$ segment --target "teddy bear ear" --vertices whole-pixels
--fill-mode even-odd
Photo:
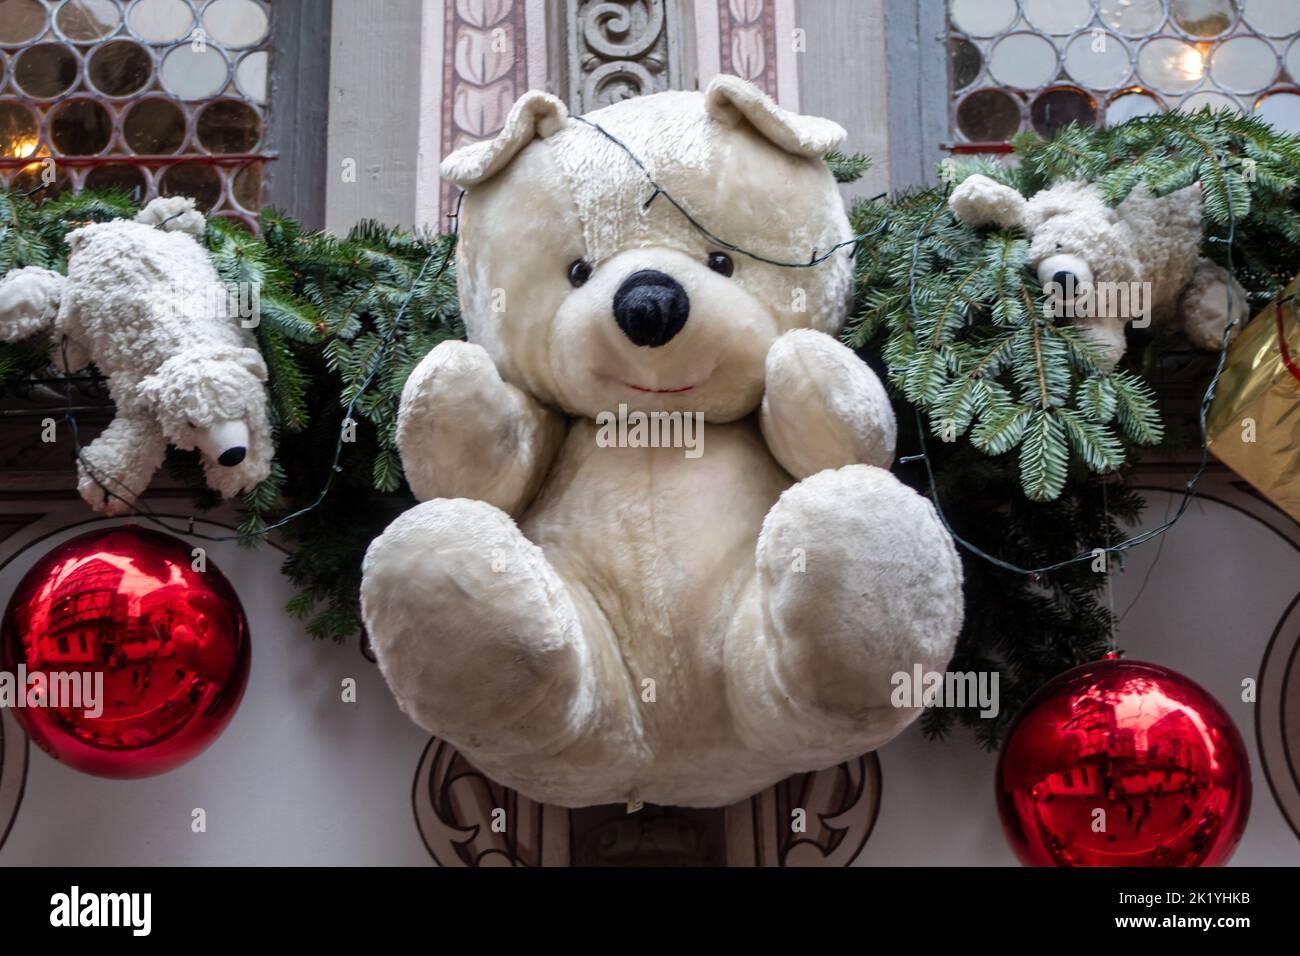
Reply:
[[[197,210],[195,199],[183,196],[171,196],[169,197],[157,197],[144,206],[135,217],[135,222],[154,226],[169,232],[182,232],[200,239],[206,232],[206,220],[202,213]]]
[[[948,205],[959,220],[973,226],[996,225],[1003,228],[1019,227],[1025,225],[1026,201],[1018,191],[1011,187],[998,182],[985,175],[976,173],[971,175],[955,188],[949,197]]]
[[[733,127],[745,119],[761,134],[775,145],[792,154],[818,159],[840,145],[848,134],[836,122],[820,117],[799,115],[783,109],[756,86],[735,76],[719,75],[710,82],[706,92],[705,109],[718,123]]]
[[[263,382],[267,380],[268,374],[264,359],[259,351],[254,348],[239,348],[232,356],[234,360],[258,380]]]
[[[440,171],[443,178],[463,188],[467,188],[481,183],[505,168],[519,151],[536,138],[546,138],[561,129],[568,120],[568,109],[557,97],[539,90],[531,90],[519,98],[512,108],[503,128],[493,139],[464,146],[447,156],[441,163]]]

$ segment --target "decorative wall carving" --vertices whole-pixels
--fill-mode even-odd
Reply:
[[[513,103],[527,88],[525,3],[521,0],[445,0],[442,155],[446,155],[463,145],[493,137],[503,126]],[[441,205],[444,212],[454,208],[455,188],[444,182]]]
[[[16,817],[25,785],[29,745],[27,738],[8,708],[0,708],[0,847],[2,847]]]
[[[682,62],[680,37],[670,21],[679,9],[663,0],[567,0],[567,100],[574,112],[585,112],[634,96],[662,91],[680,85]]]
[[[778,95],[778,68],[776,44],[775,0],[718,0],[720,70],[725,74],[733,74],[754,83],[775,99]]]
[[[414,809],[417,825],[432,856],[441,866],[462,867],[487,866],[848,866],[859,856],[872,830],[880,804],[881,777],[878,759],[873,753],[820,772],[795,775],[749,799],[726,808],[696,809],[647,805],[635,814],[620,806],[598,806],[571,810],[537,803],[494,782],[473,767],[451,745],[432,738],[417,769],[414,790]]]

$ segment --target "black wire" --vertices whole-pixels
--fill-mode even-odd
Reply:
[[[881,233],[888,220],[884,220],[875,230],[840,241],[820,256],[815,248],[810,257],[807,262],[789,262],[773,259],[750,251],[737,244],[717,236],[698,220],[667,190],[658,183],[645,165],[632,149],[597,123],[579,115],[571,118],[594,129],[621,149],[644,175],[653,189],[651,195],[642,205],[643,212],[661,195],[697,230],[718,246],[763,263],[785,268],[809,268],[826,261],[841,249],[853,246],[855,255],[858,244]],[[872,199],[885,198],[883,193]]]

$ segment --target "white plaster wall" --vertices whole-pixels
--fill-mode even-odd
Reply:
[[[1121,613],[1135,599],[1149,570],[1150,581],[1122,623],[1118,641],[1130,659],[1154,661],[1182,672],[1210,691],[1234,719],[1251,755],[1253,799],[1248,826],[1230,865],[1300,865],[1300,841],[1281,814],[1264,775],[1255,735],[1255,706],[1241,701],[1241,679],[1256,676],[1273,630],[1300,586],[1300,552],[1264,525],[1223,504],[1199,499],[1166,537],[1128,552],[1127,570],[1114,578],[1114,605]],[[996,754],[981,751],[967,732],[959,731],[944,742],[926,741],[915,726],[880,752],[883,779],[881,815],[858,865],[1016,865],[1002,836],[993,797]],[[1162,491],[1150,493],[1143,528],[1161,524],[1177,506],[1179,497]]]
[[[121,781],[94,777],[71,770],[32,746],[25,793],[7,841],[0,850],[0,865],[433,865],[413,820],[412,788],[416,767],[429,737],[400,714],[375,666],[360,654],[356,640],[344,645],[315,642],[282,609],[293,590],[277,571],[284,554],[268,545],[251,552],[227,543],[204,543],[211,561],[229,577],[250,621],[252,651],[249,684],[239,708],[220,739],[190,763],[159,777]],[[54,529],[65,529],[25,551],[0,572],[0,603],[6,602],[22,575],[56,543],[88,530],[88,510],[78,499],[0,544],[0,561]],[[357,679],[357,703],[342,703],[340,689],[344,677]],[[206,810],[207,832],[191,832],[191,813],[197,806]],[[209,534],[230,533],[230,529],[198,522],[195,528]]]
[[[214,544],[209,553],[236,586],[252,625],[251,681],[240,709],[221,739],[195,761],[167,775],[138,781],[108,781],[71,771],[32,748],[26,792],[7,842],[0,851],[0,865],[55,864],[361,864],[430,865],[414,820],[411,801],[414,772],[428,738],[397,710],[375,667],[361,656],[354,642],[341,646],[315,643],[282,610],[292,589],[277,572],[282,555],[272,548],[240,552],[231,544]],[[1254,792],[1250,821],[1233,865],[1300,865],[1300,842],[1278,809],[1263,773],[1255,742],[1254,705],[1240,701],[1240,679],[1256,675],[1270,634],[1300,584],[1300,552],[1262,524],[1220,503],[1199,500],[1164,542],[1131,551],[1127,570],[1115,580],[1115,605],[1127,608],[1150,569],[1150,582],[1122,625],[1121,643],[1133,658],[1154,660],[1180,670],[1209,689],[1235,719],[1251,754]],[[963,730],[944,742],[925,741],[915,727],[880,752],[883,778],[881,814],[858,865],[1015,865],[1001,834],[993,799],[994,754],[982,752]],[[31,548],[0,572],[0,598],[6,599],[23,573],[56,542],[86,529],[87,511],[78,500],[0,544],[0,560],[55,528],[66,529]],[[1150,494],[1149,524],[1161,522],[1173,496],[1158,491]],[[358,679],[358,703],[342,704],[339,691],[343,677]],[[190,832],[191,810],[207,810],[208,833]]]

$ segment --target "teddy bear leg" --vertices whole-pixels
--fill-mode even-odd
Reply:
[[[1191,281],[1182,293],[1179,311],[1182,319],[1182,329],[1195,347],[1210,351],[1218,351],[1223,343],[1224,333],[1230,321],[1235,323],[1229,337],[1234,337],[1250,315],[1246,291],[1225,269],[1204,257],[1200,257]]]
[[[920,711],[891,705],[895,674],[944,670],[962,623],[962,572],[954,545],[929,502],[882,469],[864,464],[816,473],[789,488],[766,516],[757,547],[756,611],[752,631],[740,627],[728,638],[729,696],[743,738],[754,750],[801,754],[810,766],[829,764],[880,746],[911,722]]]
[[[571,594],[539,547],[527,540],[506,512],[479,500],[438,498],[422,503],[402,514],[369,546],[363,566],[362,615],[381,669],[403,711],[427,731],[451,741],[470,755],[504,756],[555,752],[579,737],[594,709],[595,681],[590,651]]]
[[[150,419],[135,418],[119,414],[91,444],[82,450],[78,460],[78,492],[96,510],[110,516],[128,512],[139,495],[145,491],[165,456],[166,441],[159,426]]]

